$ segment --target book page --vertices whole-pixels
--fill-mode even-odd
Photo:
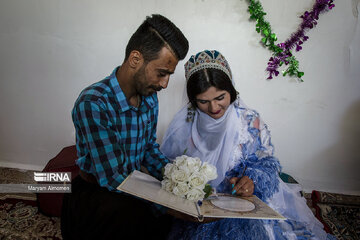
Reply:
[[[253,210],[246,212],[229,211],[218,207],[211,203],[211,200],[204,200],[200,207],[197,206],[195,202],[182,198],[166,191],[161,188],[161,182],[150,175],[135,170],[134,172],[129,175],[117,189],[127,193],[159,204],[201,219],[202,217],[229,218],[241,218],[264,219],[286,219],[255,196],[249,197],[242,197],[242,199],[246,199],[256,206]],[[232,195],[222,194],[217,194],[220,196],[225,196],[235,198],[240,198]],[[201,214],[197,214],[199,210]]]
[[[156,203],[164,206],[187,214],[196,217],[198,217],[196,206],[194,202],[184,199],[166,191],[161,188],[161,182],[155,178],[149,175],[136,170],[130,174],[117,189],[127,193]]]
[[[225,196],[232,198],[239,198],[244,199],[249,201],[255,205],[255,209],[248,211],[243,212],[237,211],[231,211],[220,208],[212,204],[211,200],[204,200],[202,205],[200,209],[204,217],[227,218],[237,218],[260,219],[287,219],[281,215],[271,208],[257,197],[254,195],[250,197],[239,197],[231,195],[223,194],[218,195]]]

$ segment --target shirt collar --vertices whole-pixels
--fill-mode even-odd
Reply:
[[[155,107],[158,101],[157,98],[157,94],[155,93],[149,96],[144,97],[143,95],[141,98],[141,103],[138,109],[132,106],[130,106],[127,100],[125,95],[122,90],[116,77],[116,73],[118,69],[121,66],[119,66],[115,68],[110,76],[110,82],[111,86],[113,89],[117,100],[120,106],[119,112],[123,112],[128,111],[128,110],[133,109],[136,111],[146,112]]]

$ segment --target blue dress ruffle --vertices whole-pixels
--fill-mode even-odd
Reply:
[[[190,239],[195,240],[205,240],[211,239],[215,240],[226,239],[236,239],[259,240],[265,240],[269,239],[268,235],[265,229],[264,224],[261,220],[230,219],[223,219],[213,222],[204,224],[191,222],[185,222],[181,220],[175,220],[173,227],[168,239],[173,239],[186,240]]]

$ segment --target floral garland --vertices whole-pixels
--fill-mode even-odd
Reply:
[[[273,52],[273,56],[269,60],[266,70],[269,74],[268,79],[272,79],[274,75],[278,76],[279,73],[278,68],[284,64],[290,66],[283,72],[283,76],[289,75],[297,77],[303,83],[302,77],[305,73],[299,71],[299,63],[293,54],[291,50],[295,47],[296,52],[300,51],[304,42],[308,40],[309,37],[305,35],[305,30],[311,29],[317,25],[317,21],[319,18],[320,13],[330,10],[334,7],[333,0],[316,0],[315,4],[310,12],[306,11],[301,17],[303,20],[296,32],[292,34],[290,38],[284,42],[276,45],[277,38],[276,34],[272,31],[269,23],[263,18],[266,14],[263,10],[261,3],[257,0],[249,0],[249,5],[248,9],[250,14],[250,19],[256,20],[256,31],[264,37],[261,39],[263,45]]]

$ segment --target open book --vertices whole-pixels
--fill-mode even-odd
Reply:
[[[201,221],[202,221],[204,217],[225,218],[240,218],[263,219],[287,219],[275,211],[254,195],[251,197],[237,197],[230,195],[219,195],[222,197],[215,197],[211,200],[204,200],[201,205],[196,202],[185,199],[175,195],[162,189],[160,181],[149,175],[136,170],[135,170],[121,183],[117,189],[127,193],[153,202],[189,215],[196,217]],[[234,209],[229,210],[226,206],[229,200],[232,202],[238,200],[243,200],[248,201],[250,205],[254,206],[252,210],[242,211],[238,211]]]

